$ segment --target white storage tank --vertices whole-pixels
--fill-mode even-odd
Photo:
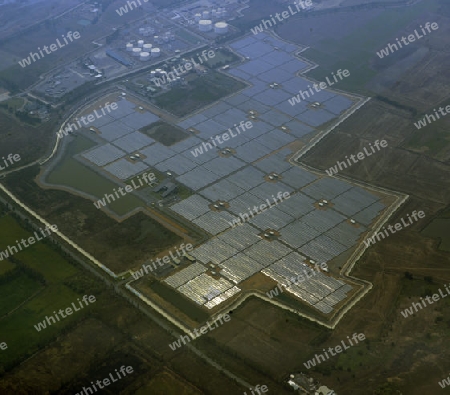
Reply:
[[[150,53],[148,52],[141,52],[140,55],[140,60],[143,61],[148,61],[150,58]]]
[[[203,32],[207,32],[212,30],[212,21],[210,20],[200,20],[199,23],[199,30]]]
[[[133,44],[129,43],[127,43],[126,46],[126,51],[131,52],[133,48]]]
[[[138,43],[138,47],[142,48],[144,44],[144,40],[138,40],[137,45]]]
[[[152,48],[153,47],[152,44],[147,43],[143,45],[143,51],[150,52],[150,51]]]
[[[142,49],[140,48],[133,48],[132,53],[133,56],[138,57],[142,51]]]
[[[151,57],[159,57],[161,55],[161,51],[160,48],[154,48],[152,49],[151,50]]]
[[[196,22],[198,22],[202,19],[202,15],[200,13],[196,13],[194,17]]]
[[[225,22],[217,22],[215,25],[215,33],[220,34],[224,34],[228,33],[228,24]]]
[[[203,19],[209,19],[210,17],[210,12],[208,11],[203,11],[202,15]]]

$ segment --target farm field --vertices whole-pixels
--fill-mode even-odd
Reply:
[[[52,311],[70,306],[71,302],[76,302],[81,293],[75,292],[64,283],[79,272],[47,245],[38,242],[28,248],[13,255],[10,259],[11,263],[20,262],[17,272],[12,279],[8,278],[8,281],[0,281],[2,337],[10,349],[15,349],[14,353],[0,353],[0,363],[4,366],[8,366],[23,357],[39,349],[43,342],[49,341],[59,331],[84,315],[84,311],[52,326],[41,332],[37,331],[33,326],[44,319],[46,315],[52,315]],[[9,245],[15,245],[17,239],[27,239],[31,234],[23,229],[12,216],[5,216],[0,219],[1,238],[1,247],[2,251]],[[27,342],[22,341],[26,338]],[[10,288],[15,285],[14,289]]]

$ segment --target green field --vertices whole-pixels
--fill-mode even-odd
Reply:
[[[114,188],[118,188],[118,185],[110,181],[73,158],[73,156],[96,145],[92,141],[80,135],[78,135],[69,145],[61,162],[51,171],[46,180],[49,184],[72,187],[82,192],[101,198],[107,193],[112,194]],[[107,205],[110,209],[119,215],[124,215],[137,207],[145,207],[145,203],[134,195],[128,194]]]
[[[81,319],[91,306],[87,307],[56,323],[39,332],[34,328],[35,324],[44,320],[46,316],[52,315],[54,311],[68,307],[84,294],[76,292],[68,286],[68,281],[80,271],[65,260],[48,245],[39,240],[37,243],[22,250],[10,257],[15,262],[20,262],[24,268],[16,268],[14,272],[0,275],[0,319],[2,341],[7,343],[9,349],[0,353],[0,366],[7,366],[35,352],[63,330],[68,325]],[[13,217],[8,215],[0,218],[0,249],[4,250],[9,245],[16,245],[15,240],[26,239],[33,234],[23,229]],[[39,275],[45,280],[45,286],[38,280]]]
[[[33,326],[44,320],[47,315],[52,315],[54,311],[65,308],[70,306],[72,302],[77,302],[77,297],[81,296],[63,285],[54,285],[47,288],[11,314],[1,320],[0,324],[2,328],[2,340],[7,343],[9,352],[4,352],[0,353],[0,365],[6,365],[27,355],[35,352],[44,344],[48,343],[52,338],[63,330],[70,323],[79,320],[86,311],[86,308],[54,324],[39,332]],[[3,297],[6,291],[0,286],[0,294]]]
[[[31,296],[40,289],[42,289],[42,285],[27,275],[18,271],[16,272],[12,278],[8,278],[7,282],[0,285],[0,293],[2,296],[0,299],[0,317],[1,317],[8,313],[18,306],[25,300]]]

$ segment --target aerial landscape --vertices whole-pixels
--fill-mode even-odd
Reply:
[[[15,394],[260,395],[264,394],[341,395],[436,395],[450,392],[450,213],[450,53],[450,1],[439,0],[0,0],[0,394]]]

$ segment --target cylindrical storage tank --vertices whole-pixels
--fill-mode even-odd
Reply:
[[[138,47],[142,48],[144,44],[144,40],[138,40],[137,45],[138,43]]]
[[[140,28],[139,29],[139,34],[143,35],[141,34],[145,33],[145,31],[146,29],[142,27]]]
[[[143,51],[150,52],[150,51],[152,48],[153,47],[152,44],[147,43],[143,45]]]
[[[202,15],[203,19],[209,19],[210,17],[210,12],[208,11],[203,11]]]
[[[142,51],[142,49],[140,48],[133,48],[132,53],[133,56],[138,57]]]
[[[126,50],[129,52],[131,52],[133,48],[133,44],[129,43],[127,43],[126,46]]]
[[[210,20],[200,20],[199,23],[199,30],[203,32],[207,32],[212,30],[212,21]]]
[[[220,34],[226,34],[228,31],[228,24],[225,22],[217,22],[215,25],[215,33]]]
[[[150,59],[150,53],[148,52],[141,52],[140,55],[140,60],[142,61],[146,61]]]
[[[212,17],[215,18],[217,17],[217,11],[218,10],[214,9],[212,11]]]
[[[159,57],[161,53],[161,52],[160,48],[153,48],[151,51],[151,57]]]
[[[200,13],[196,13],[194,17],[196,22],[198,22],[202,19],[202,15]]]

